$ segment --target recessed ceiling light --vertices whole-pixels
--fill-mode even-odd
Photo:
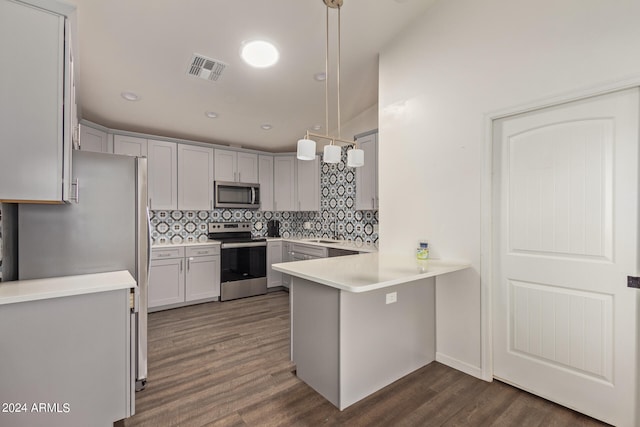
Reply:
[[[123,98],[129,101],[136,101],[140,99],[140,97],[136,94],[132,92],[122,92],[121,95]]]
[[[272,44],[268,42],[260,40],[256,40],[243,44],[241,51],[241,56],[245,62],[254,67],[259,68],[263,68],[270,67],[279,61],[279,53],[276,47]]]
[[[314,74],[314,79],[317,81],[325,81],[326,79],[326,73],[324,72],[319,72]]]
[[[274,127],[270,124],[262,124],[261,127],[261,129],[266,130],[270,130]]]
[[[320,130],[322,127],[323,126],[317,124],[313,126],[312,129],[316,131]]]
[[[206,117],[214,119],[213,118],[218,118],[218,114],[212,111],[209,111],[205,112]]]

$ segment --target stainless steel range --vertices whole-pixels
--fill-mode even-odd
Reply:
[[[224,301],[267,293],[266,264],[266,238],[252,238],[251,233],[252,227],[251,223],[241,222],[229,222],[227,223],[209,223],[209,240],[221,241],[221,301]]]

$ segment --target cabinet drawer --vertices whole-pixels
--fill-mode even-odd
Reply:
[[[166,248],[153,248],[151,255],[151,260],[163,259],[176,258],[180,258],[184,257],[184,247],[168,247]]]
[[[295,254],[299,253],[312,256],[310,257],[323,258],[327,256],[327,248],[318,246],[298,244],[297,243],[292,245],[292,250]]]
[[[220,245],[213,245],[211,246],[204,246],[190,247],[186,247],[186,257],[201,256],[220,255]]]

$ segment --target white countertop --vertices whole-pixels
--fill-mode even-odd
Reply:
[[[471,267],[469,263],[441,260],[418,261],[414,258],[390,254],[369,253],[364,254],[273,264],[273,268],[278,271],[346,291],[358,293],[379,289],[417,280],[436,276],[465,269]]]
[[[152,249],[158,248],[181,247],[196,247],[201,246],[220,245],[221,243],[220,241],[211,240],[204,242],[198,242],[180,243],[176,244],[172,243],[159,244],[155,243],[152,244]]]
[[[112,272],[39,279],[4,282],[0,283],[0,305],[32,301],[77,295],[132,288],[136,286],[136,282],[127,270]]]

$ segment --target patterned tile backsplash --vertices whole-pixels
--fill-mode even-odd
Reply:
[[[346,166],[346,149],[343,148],[342,162],[335,164],[321,163],[321,188],[320,211],[308,212],[278,212],[238,209],[221,209],[210,211],[151,211],[152,235],[155,244],[198,242],[207,241],[208,223],[224,221],[249,222],[253,223],[253,236],[258,237],[265,237],[267,232],[267,222],[272,219],[280,220],[280,236],[287,238],[306,238],[310,237],[341,238],[347,240],[375,243],[379,238],[373,227],[378,224],[378,211],[355,211],[355,173],[353,169]],[[306,222],[311,228],[304,228]]]

